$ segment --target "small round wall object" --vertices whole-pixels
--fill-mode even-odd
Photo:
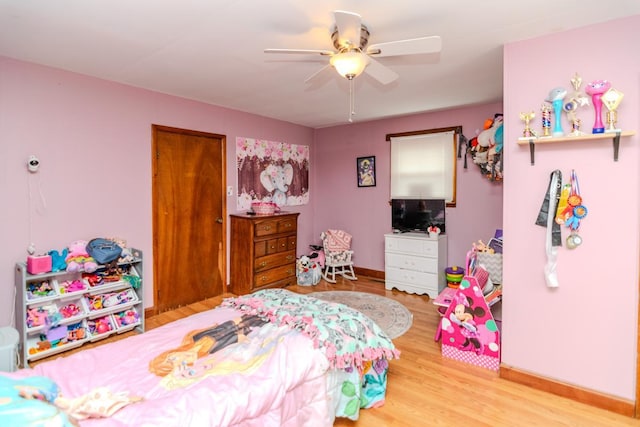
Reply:
[[[566,240],[567,248],[570,249],[574,249],[580,245],[582,244],[582,237],[578,235],[578,234],[574,232],[569,235]]]

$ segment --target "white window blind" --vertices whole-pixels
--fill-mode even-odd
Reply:
[[[455,154],[457,138],[456,130],[448,130],[441,132],[417,133],[404,136],[390,136],[391,150],[391,199],[398,199],[444,199],[450,205],[455,205],[456,183],[456,169]]]

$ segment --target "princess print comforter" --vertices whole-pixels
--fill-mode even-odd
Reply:
[[[82,427],[109,426],[281,426],[289,427],[310,426],[332,426],[336,415],[357,419],[360,407],[380,406],[384,401],[387,361],[398,355],[393,345],[370,320],[357,316],[342,325],[323,323],[329,320],[300,314],[306,309],[331,317],[345,307],[307,297],[295,301],[297,295],[280,289],[226,300],[221,307],[185,318],[148,332],[53,360],[9,375],[17,379],[32,376],[44,376],[57,383],[63,396],[73,398],[88,395],[97,390],[108,390],[112,395],[140,397],[140,401],[128,404],[106,417],[79,421]],[[265,325],[251,330],[247,335],[214,353],[175,359],[175,352],[170,351],[174,366],[165,376],[150,372],[150,363],[169,350],[178,348],[188,334],[240,318],[250,312],[268,321]],[[277,305],[287,308],[278,311]]]

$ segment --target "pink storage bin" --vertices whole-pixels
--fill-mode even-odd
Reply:
[[[31,256],[31,255],[27,257],[27,272],[30,274],[40,274],[50,272],[52,269],[52,259],[50,255],[43,255]]]

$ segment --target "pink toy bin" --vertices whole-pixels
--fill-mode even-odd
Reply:
[[[50,255],[37,255],[33,256],[31,255],[27,257],[27,272],[34,275],[39,274],[50,272],[52,269],[52,259]]]

